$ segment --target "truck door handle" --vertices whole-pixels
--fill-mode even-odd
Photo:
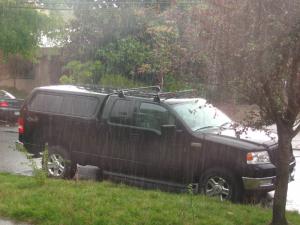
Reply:
[[[202,147],[202,143],[196,142],[191,142],[190,145],[192,148],[193,149],[201,149]]]

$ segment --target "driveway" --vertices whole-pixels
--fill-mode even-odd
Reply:
[[[25,155],[15,150],[15,144],[14,144],[18,137],[17,132],[17,127],[14,127],[0,126],[0,154],[1,158],[0,165],[0,171],[2,171],[20,174],[27,175],[31,175],[32,170],[27,159],[26,159]]]
[[[0,125],[0,172],[6,172],[19,174],[28,176],[32,175],[32,169],[29,162],[24,154],[20,152],[15,150],[15,142],[18,138],[17,127],[13,127],[3,126]],[[98,168],[93,166],[79,166],[78,168],[79,174],[79,178],[84,179],[97,179],[98,173]],[[35,159],[37,165],[41,165],[41,159]]]

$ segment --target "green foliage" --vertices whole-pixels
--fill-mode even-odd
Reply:
[[[188,83],[178,79],[175,79],[173,75],[168,74],[164,76],[164,91],[177,91],[187,89],[192,89],[192,86]]]
[[[75,4],[74,11],[75,19],[70,24],[69,30],[70,40],[66,47],[69,55],[72,59],[91,60],[95,60],[97,57],[97,53],[100,49],[105,48],[109,43],[114,43],[118,40],[126,38],[130,36],[138,36],[144,32],[146,22],[148,18],[144,9],[140,9],[132,7],[126,7],[121,10],[117,8],[112,8],[108,9],[104,7],[100,8],[96,5],[103,4],[101,1],[93,2],[87,0],[82,0],[79,4]]]
[[[125,6],[120,9],[114,8],[106,9],[105,7],[109,7],[109,1],[104,8],[103,2],[89,2],[89,4],[75,5],[75,19],[72,21],[70,29],[70,42],[67,46],[68,55],[70,59],[79,59],[84,61],[93,60],[97,60],[101,61],[105,69],[105,74],[118,74],[124,76],[129,79],[149,84],[154,84],[161,83],[162,77],[168,73],[176,75],[178,75],[178,70],[174,64],[178,64],[179,55],[175,61],[174,54],[180,51],[178,43],[179,31],[176,24],[165,21],[162,16],[157,16],[157,10],[145,7]],[[63,81],[67,80],[64,76]],[[147,2],[146,5],[151,2]],[[73,82],[68,80],[67,82]]]
[[[40,168],[37,162],[27,151],[25,147],[21,146],[17,149],[16,150],[21,152],[22,153],[27,157],[28,161],[27,165],[32,169],[33,177],[37,185],[45,185],[47,180],[47,172],[42,168]],[[48,157],[48,147],[46,144],[46,147],[43,153],[46,156],[44,157]]]
[[[47,14],[41,13],[36,10],[30,8],[30,6],[24,8],[21,3],[15,0],[11,0],[7,1],[3,0],[0,0],[0,50],[4,54],[5,58],[9,56],[15,54],[19,54],[27,58],[34,58],[35,50],[41,41],[42,34],[46,36],[51,33],[50,31],[53,31],[55,26],[58,22],[57,20],[52,20],[52,17],[48,16]],[[52,37],[55,36],[53,32],[52,33]]]
[[[127,88],[140,87],[145,85],[139,82],[136,82],[125,77],[121,75],[103,75],[101,79],[99,84],[102,86],[116,87],[121,88]]]
[[[135,39],[131,37],[127,38],[121,39],[113,43],[108,44],[105,48],[98,51],[98,56],[101,61],[105,63],[106,73],[111,74],[121,74],[129,78],[135,78],[142,73],[147,73],[150,68],[145,71],[145,67],[143,65],[147,64],[149,60],[150,56],[150,51],[149,47]]]
[[[158,2],[154,3],[158,8],[144,7],[137,8],[135,4],[129,6],[121,4],[119,8],[111,8],[110,1],[105,3],[101,2],[93,2],[86,0],[81,4],[75,5],[75,19],[71,22],[70,31],[70,41],[66,46],[69,60],[79,59],[82,61],[91,61],[98,60],[103,64],[104,70],[104,74],[117,74],[126,77],[127,79],[149,84],[160,84],[166,74],[172,74],[174,79],[182,80],[181,77],[185,75],[185,71],[177,69],[181,64],[182,58],[185,57],[184,51],[180,46],[180,31],[174,19],[168,20],[168,15],[158,14],[162,10],[158,10],[160,3]],[[70,77],[65,76],[60,80],[63,82],[72,83],[76,82]],[[171,89],[176,89],[183,85],[173,83]],[[146,6],[154,2],[148,1],[139,6]],[[166,7],[170,2],[164,2]],[[200,71],[199,67],[200,65],[194,69]]]
[[[99,81],[103,72],[102,73],[103,68],[102,64],[99,60],[94,62],[90,61],[83,63],[80,62],[75,60],[70,62],[63,68],[66,73],[67,74],[62,75],[60,79],[60,83],[65,84],[95,84],[99,83]]]

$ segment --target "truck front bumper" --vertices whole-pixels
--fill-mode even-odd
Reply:
[[[269,177],[256,178],[250,177],[242,177],[243,184],[246,191],[251,191],[255,190],[260,191],[270,191],[275,189],[275,186],[276,176],[271,176]],[[294,181],[295,169],[296,162],[294,161],[290,163],[290,167],[289,182]]]

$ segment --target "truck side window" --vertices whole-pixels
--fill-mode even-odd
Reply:
[[[88,96],[67,95],[66,96],[65,94],[63,101],[63,103],[61,109],[61,114],[73,116],[86,117],[91,117],[95,113],[98,103],[98,99],[94,97]]]
[[[29,109],[34,111],[48,113],[52,113],[60,115],[65,115],[83,117],[91,117],[95,113],[98,103],[98,99],[94,97],[88,96],[66,95],[54,95],[46,93],[38,93],[29,104]]]
[[[135,126],[143,128],[161,131],[161,125],[166,125],[175,124],[175,120],[173,116],[170,115],[169,111],[165,108],[159,105],[150,103],[141,103],[138,113],[135,114]]]
[[[130,125],[132,124],[131,119],[132,121],[132,117],[134,106],[134,101],[127,100],[123,100],[123,99],[121,100],[117,100],[114,104],[112,108],[112,109],[109,120],[111,122],[119,124]]]
[[[63,97],[58,95],[53,95],[41,93],[38,93],[33,99],[29,104],[29,109],[34,111],[43,112],[58,113],[60,112],[61,104],[62,106]]]

